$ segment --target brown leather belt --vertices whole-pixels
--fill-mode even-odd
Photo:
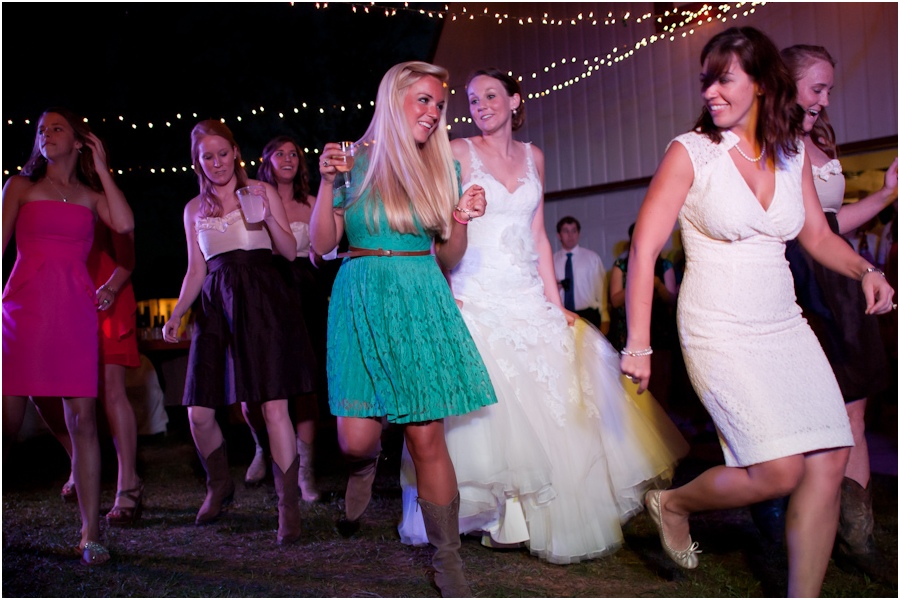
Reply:
[[[364,249],[350,246],[347,252],[337,254],[337,257],[343,258],[345,257],[352,258],[372,256],[384,257],[403,256],[424,256],[431,255],[431,250],[419,251],[401,251],[380,249]]]

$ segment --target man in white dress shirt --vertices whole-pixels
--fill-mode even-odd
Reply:
[[[609,334],[610,320],[607,303],[606,272],[600,256],[595,252],[579,246],[580,222],[572,216],[564,216],[557,224],[557,232],[562,248],[553,255],[555,272],[560,288],[560,294],[565,307],[597,326],[604,335]]]

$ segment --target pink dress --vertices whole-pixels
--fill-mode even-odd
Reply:
[[[98,392],[98,317],[94,302],[95,288],[86,266],[86,260],[93,242],[95,214],[87,207],[56,201],[30,201],[20,207],[16,225],[17,258],[2,296],[3,365],[2,374],[3,395],[29,396],[96,397]]]

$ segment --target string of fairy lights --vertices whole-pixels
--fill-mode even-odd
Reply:
[[[601,14],[591,11],[560,17],[544,12],[541,17],[511,15],[492,11],[488,5],[480,10],[471,10],[463,5],[459,11],[451,11],[448,4],[441,11],[418,8],[407,2],[402,6],[389,6],[376,3],[340,3],[318,2],[314,6],[319,10],[329,10],[335,5],[350,9],[353,13],[382,14],[388,19],[402,13],[416,13],[425,18],[453,21],[488,19],[496,21],[499,26],[593,27],[648,23],[659,25],[660,32],[645,37],[629,46],[616,46],[604,53],[586,57],[561,57],[523,75],[517,75],[519,81],[545,79],[550,80],[539,91],[528,93],[526,99],[536,101],[584,82],[604,69],[612,68],[631,58],[638,52],[660,42],[674,42],[694,34],[700,27],[715,22],[727,23],[753,14],[767,2],[748,2],[705,4],[695,10],[674,8],[658,15],[649,13],[637,16],[627,12],[617,15],[611,11]],[[220,118],[224,122],[239,122],[272,114],[283,120],[293,115],[330,114],[372,108],[373,101],[348,105],[312,106],[304,101],[296,107],[271,111],[261,106],[246,113]],[[119,123],[133,130],[145,129],[170,128],[177,122],[189,117],[198,118],[197,112],[181,112],[169,118],[139,124],[123,115],[99,118],[103,123]],[[137,171],[155,174],[192,173],[191,165],[177,166],[138,166],[119,169],[118,174]],[[33,127],[33,119],[6,119],[3,124],[8,127]],[[580,72],[561,80],[553,80],[555,75],[564,68],[571,72],[573,65],[580,65]],[[454,117],[448,127],[461,123],[472,123],[471,117]],[[4,177],[22,169],[21,165],[13,169],[3,169]],[[318,154],[319,148],[304,148],[305,153]],[[450,89],[451,94],[464,93],[464,88]],[[256,165],[256,160],[250,160],[247,164]]]

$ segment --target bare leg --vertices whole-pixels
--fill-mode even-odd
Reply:
[[[192,435],[197,449],[202,457],[207,457],[221,446],[224,440],[222,432],[215,417],[215,410],[210,408],[195,406],[188,406],[188,412],[189,422]]]
[[[342,453],[349,459],[355,459],[371,457],[379,452],[382,429],[382,425],[380,420],[372,418],[337,417],[337,426],[338,440]]]
[[[294,405],[297,422],[296,423],[296,435],[298,439],[307,444],[313,445],[319,415],[318,402],[318,396],[315,394],[306,394],[301,396],[294,401]]]
[[[455,471],[445,442],[443,421],[432,421],[425,424],[411,424],[406,426],[404,431],[407,447],[416,469],[416,478],[419,497],[436,504],[445,505],[451,502],[458,493]]]
[[[408,450],[415,466],[419,497],[417,501],[421,509],[428,540],[436,549],[432,562],[435,569],[435,582],[444,597],[471,597],[472,595],[463,571],[463,565],[459,552],[461,545],[459,530],[459,512],[460,500],[455,472],[445,442],[443,421],[434,421],[423,424],[407,425],[404,431]]]
[[[296,439],[289,411],[288,399],[279,399],[262,403],[262,412],[265,419],[273,463],[273,477],[278,500],[279,521],[277,543],[281,545],[293,543],[299,539],[301,534],[301,519],[299,509],[300,492],[298,486],[299,460],[298,462]]]
[[[137,435],[137,427],[134,412],[126,393],[125,378],[126,368],[121,365],[108,364],[103,367],[103,380],[101,384],[104,393],[102,400],[116,450],[118,462],[117,483],[117,491],[138,489],[141,483],[136,471]],[[117,496],[114,507],[130,508],[135,506],[135,501],[125,496]]]
[[[377,464],[381,448],[382,423],[380,419],[368,418],[338,417],[337,422],[339,444],[348,467],[348,480],[345,495],[345,517],[339,520],[337,527],[343,537],[349,537],[358,530],[360,519],[371,499],[373,483],[377,472]]]
[[[269,447],[274,462],[279,466],[282,471],[286,471],[292,464],[297,456],[295,436],[289,413],[287,399],[269,401],[262,403],[262,413],[265,420],[266,428],[269,439]]]
[[[78,494],[78,502],[82,518],[82,530],[81,547],[90,542],[98,542],[100,535],[99,519],[100,491],[100,449],[96,421],[96,398],[67,398],[63,400],[67,427],[70,433],[73,451],[72,458],[72,466]]]
[[[191,430],[200,459],[207,474],[207,493],[195,520],[195,525],[206,525],[218,519],[224,506],[231,503],[234,495],[234,485],[230,472],[225,441],[221,430],[215,417],[215,409],[196,406],[188,406],[188,414]]]
[[[3,404],[2,410],[3,452],[2,460],[5,465],[9,449],[14,445],[23,424],[27,403],[28,397],[24,396],[3,396],[2,400]]]
[[[871,474],[868,447],[865,435],[865,413],[868,399],[863,398],[846,404],[846,408],[849,418],[855,446],[850,451],[845,476],[859,483],[862,488],[867,488]]]
[[[62,446],[69,457],[71,466],[72,452],[72,444],[66,424],[62,398],[37,397],[32,399],[35,408],[53,435]],[[70,465],[70,473],[68,479],[62,488],[61,495],[65,502],[76,501],[78,496],[75,491],[74,474]]]
[[[254,457],[245,474],[245,484],[249,486],[256,486],[262,483],[266,476],[267,466],[264,443],[267,426],[262,411],[261,403],[242,403],[241,408],[244,419],[250,430],[255,446]]]
[[[694,512],[742,507],[758,502],[787,495],[796,487],[803,474],[803,455],[797,455],[774,460],[744,468],[736,467],[717,466],[707,470],[685,485],[665,492],[660,496],[660,504],[666,538],[673,549],[680,551],[690,546],[688,516]]]
[[[786,517],[786,537],[789,567],[788,580],[788,597],[814,597],[819,595],[832,550],[837,529],[840,503],[840,488],[849,452],[848,447],[808,454],[805,458],[805,471],[798,486],[791,496]]]

